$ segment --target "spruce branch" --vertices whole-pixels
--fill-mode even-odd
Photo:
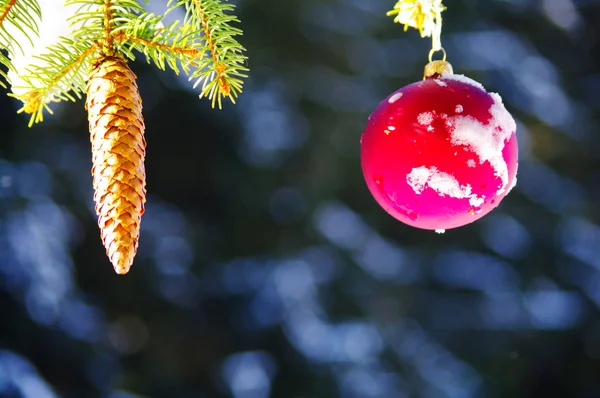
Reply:
[[[79,6],[68,21],[72,29],[69,37],[60,37],[59,42],[48,47],[45,53],[36,57],[36,63],[21,73],[23,85],[16,87],[25,93],[17,96],[24,104],[18,112],[23,112],[31,114],[29,125],[43,121],[43,112],[52,113],[49,103],[69,100],[74,101],[83,97],[93,60],[100,54],[109,55],[113,54],[112,31],[116,19],[125,20],[137,17],[137,13],[144,10],[137,2],[128,0],[66,0],[65,6]]]
[[[227,97],[234,103],[242,88],[247,73],[245,50],[234,37],[241,35],[243,31],[231,25],[240,21],[232,13],[234,5],[217,0],[169,0],[167,13],[179,7],[184,7],[187,13],[183,22],[176,21],[166,26],[162,23],[164,16],[148,13],[138,0],[65,0],[64,4],[73,10],[68,20],[70,28],[68,33],[60,37],[59,42],[46,48],[43,54],[36,57],[32,65],[19,71],[19,95],[13,95],[25,104],[19,111],[32,114],[30,124],[42,121],[44,111],[51,112],[50,103],[65,100],[75,100],[82,97],[93,60],[102,55],[128,58],[134,60],[140,52],[147,60],[163,70],[168,68],[177,73],[184,72],[194,83],[193,87],[201,86],[200,98],[206,97],[221,108],[223,97]],[[34,18],[19,12],[22,29],[36,27]],[[18,4],[32,6],[37,5],[37,0],[0,0],[14,8]],[[4,7],[0,16],[10,17],[13,11]],[[10,67],[10,61],[0,59],[0,63]],[[8,43],[15,43],[8,34],[4,41]],[[3,31],[0,24],[0,40]]]
[[[38,23],[41,19],[41,10],[37,0],[0,0],[0,49],[5,49],[10,57],[0,52],[0,64],[4,66],[9,70],[15,70],[10,58],[14,57],[14,55],[23,51],[18,39],[14,36],[17,32],[21,34],[32,44],[32,35],[38,36]],[[0,86],[6,88],[5,83],[1,80],[8,80],[4,70],[0,70],[0,77],[3,77],[0,81]]]
[[[163,71],[168,67],[178,74],[180,73],[180,67],[186,74],[190,73],[190,65],[193,65],[193,60],[204,57],[205,49],[201,42],[197,40],[198,33],[192,25],[182,25],[178,20],[167,26],[162,25],[163,16],[145,13],[138,18],[122,25],[112,32],[119,51],[129,58],[136,59],[132,50],[136,50],[145,55],[147,62],[152,62]]]
[[[43,121],[43,111],[45,110],[52,114],[48,103],[62,101],[75,101],[82,98],[84,93],[90,65],[90,57],[97,49],[96,44],[90,41],[82,42],[76,42],[71,39],[63,37],[60,42],[48,48],[49,52],[36,58],[40,60],[42,65],[32,69],[27,69],[27,73],[22,78],[26,85],[18,88],[25,88],[25,94],[19,98],[24,101],[24,105],[18,112],[23,112],[31,114],[29,125]]]
[[[243,82],[241,78],[246,77],[245,72],[249,70],[244,66],[247,58],[244,54],[245,48],[238,43],[235,37],[242,34],[242,30],[231,25],[240,21],[234,15],[230,14],[235,8],[233,4],[222,2],[218,0],[170,0],[169,4],[173,7],[184,6],[186,10],[186,17],[184,24],[192,24],[198,31],[203,32],[204,45],[211,57],[202,57],[194,62],[196,69],[190,76],[190,80],[195,80],[194,88],[202,83],[202,89],[200,97],[208,97],[214,106],[216,101],[221,109],[222,106],[222,97],[229,97],[234,104],[235,99],[241,91]]]

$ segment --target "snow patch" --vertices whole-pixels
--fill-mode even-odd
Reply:
[[[447,83],[439,79],[434,79],[434,82],[440,86],[445,87],[447,86]]]
[[[402,97],[403,93],[399,92],[398,92],[394,94],[388,99],[388,103],[392,104]]]
[[[509,193],[517,184],[517,178],[516,175],[513,179],[513,181],[509,188],[508,187],[507,193]]]
[[[474,80],[463,75],[450,73],[447,72],[442,74],[442,78],[446,80],[451,80],[463,83],[480,89],[483,91],[486,91],[482,84]]]
[[[469,198],[469,202],[471,206],[476,207],[480,207],[484,202],[485,196],[478,197],[475,195],[471,195]]]
[[[433,120],[433,116],[431,112],[424,112],[420,114],[419,114],[417,118],[418,123],[422,125],[429,125]]]
[[[480,164],[488,161],[494,170],[495,176],[501,178],[502,184],[497,193],[498,196],[506,191],[508,180],[508,168],[502,154],[505,144],[516,130],[516,124],[514,120],[503,105],[501,97],[495,93],[488,93],[494,101],[489,110],[492,117],[488,124],[483,124],[471,116],[455,116],[448,118],[452,126],[451,137],[451,143],[454,145],[463,145],[478,155]]]
[[[420,194],[428,187],[432,189],[443,197],[447,195],[454,198],[460,199],[464,199],[468,198],[471,206],[480,207],[484,202],[485,196],[480,197],[473,193],[470,184],[462,185],[451,174],[439,171],[435,166],[429,167],[421,166],[412,169],[407,176],[407,182],[416,194]]]
[[[457,106],[456,104],[455,111],[457,113],[462,113],[463,111],[464,110],[462,105],[458,104]]]
[[[471,168],[475,168],[476,167],[476,163],[475,160],[471,159],[470,158],[467,162],[467,166]]]

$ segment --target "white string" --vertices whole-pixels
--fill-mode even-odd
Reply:
[[[442,22],[441,11],[438,9],[435,16],[435,25],[432,31],[432,51],[434,52],[442,50],[441,40]]]

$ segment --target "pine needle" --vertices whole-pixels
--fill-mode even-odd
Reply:
[[[32,36],[37,36],[39,31],[38,24],[41,19],[41,10],[37,0],[0,0],[0,49],[5,49],[10,57],[7,57],[4,53],[0,52],[0,64],[4,66],[9,70],[14,70],[11,60],[16,54],[22,54],[23,51],[19,42],[14,36],[14,33],[21,33],[31,44],[33,41]],[[4,81],[8,80],[5,71],[0,70],[0,86],[6,88]]]

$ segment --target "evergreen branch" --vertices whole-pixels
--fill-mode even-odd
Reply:
[[[41,19],[41,10],[37,0],[2,0],[2,4],[0,4],[0,47],[11,50],[14,44],[19,45],[7,28],[7,23],[23,34],[33,47],[33,42],[31,38],[31,33],[38,35],[38,23]]]
[[[69,20],[72,29],[68,37],[61,37],[58,43],[47,47],[43,55],[35,57],[35,61],[19,72],[19,86],[14,86],[14,96],[25,104],[19,111],[31,114],[30,125],[42,121],[44,109],[51,113],[49,103],[64,100],[73,101],[84,96],[90,66],[94,58],[101,54],[119,56],[135,59],[134,50],[143,54],[148,62],[152,62],[161,69],[169,68],[178,73],[182,71],[195,81],[194,87],[202,84],[200,97],[207,97],[222,108],[222,97],[229,97],[232,103],[242,90],[246,59],[245,50],[233,37],[243,34],[241,30],[230,25],[235,22],[239,22],[235,16],[228,14],[235,6],[214,0],[169,0],[169,12],[180,6],[184,6],[187,12],[183,24],[178,21],[165,26],[161,23],[164,17],[147,13],[137,0],[66,0],[66,6],[76,6]],[[0,0],[0,43],[17,43],[3,27],[2,22],[10,19],[13,10],[20,4],[37,5],[37,0]],[[36,19],[30,14],[19,12],[21,29],[32,28],[37,32]],[[8,57],[0,58],[0,63],[11,67]],[[12,7],[8,10],[4,5]]]
[[[90,57],[98,48],[94,42],[76,42],[69,38],[61,37],[61,41],[57,44],[48,47],[46,54],[37,57],[40,66],[35,66],[26,70],[27,74],[21,77],[27,86],[19,87],[26,89],[25,94],[18,97],[25,104],[18,112],[23,112],[31,114],[29,125],[43,121],[43,110],[53,113],[48,105],[50,102],[67,101],[75,101],[82,98],[84,94],[90,66]]]
[[[69,18],[69,22],[74,29],[72,35],[72,39],[81,40],[89,39],[102,42],[103,46],[103,50],[110,52],[113,45],[113,31],[120,26],[128,23],[136,19],[145,12],[144,8],[136,1],[130,0],[66,0],[66,5],[73,5],[77,4],[81,7]]]
[[[103,25],[103,38],[102,42],[103,46],[103,52],[107,55],[114,55],[113,40],[112,34],[113,22],[113,13],[111,8],[113,4],[111,0],[104,0],[103,9],[104,16]]]
[[[118,43],[119,51],[132,59],[136,59],[131,50],[137,50],[145,55],[147,62],[151,62],[164,71],[167,66],[178,74],[180,65],[185,73],[189,73],[189,67],[193,60],[202,57],[205,51],[201,43],[196,40],[198,34],[191,25],[181,25],[178,20],[167,26],[162,25],[163,17],[152,14],[144,14],[126,24],[122,25],[113,31],[114,40]]]
[[[170,44],[166,44],[136,36],[131,36],[123,33],[115,36],[115,41],[123,43],[128,43],[128,46],[124,46],[121,52],[125,54],[128,58],[135,59],[135,56],[130,52],[133,48],[143,53],[146,57],[147,62],[153,61],[160,69],[165,70],[167,65],[176,73],[180,73],[177,61],[181,62],[183,67],[184,71],[188,70],[186,60],[189,57],[195,57],[199,51],[192,48],[180,47]]]
[[[4,0],[4,5],[3,3],[0,7],[0,26],[2,26],[3,25],[6,18],[11,10],[15,5],[17,2],[17,0]]]
[[[115,41],[121,45],[120,51],[130,58],[135,60],[134,49],[144,54],[148,62],[152,62],[160,68],[164,70],[167,66],[178,74],[181,68],[192,79],[196,79],[195,88],[200,82],[204,83],[201,97],[206,96],[213,100],[213,107],[217,100],[220,108],[222,105],[221,100],[222,96],[229,96],[233,102],[242,88],[243,82],[240,78],[246,76],[242,73],[247,69],[229,61],[235,56],[241,57],[241,63],[246,59],[243,55],[233,52],[227,53],[215,69],[211,68],[214,64],[214,57],[206,57],[207,53],[214,54],[206,41],[199,40],[202,32],[196,30],[194,24],[176,21],[167,26],[162,25],[163,17],[152,14],[145,14],[127,24],[120,27],[114,31]]]
[[[197,70],[190,76],[191,80],[196,79],[194,87],[202,84],[201,98],[205,96],[212,100],[212,107],[216,101],[221,109],[222,105],[222,97],[229,97],[234,104],[243,83],[240,77],[246,77],[245,73],[248,69],[244,65],[247,59],[244,54],[245,48],[236,41],[235,37],[242,34],[241,30],[230,25],[240,21],[233,15],[227,13],[234,10],[235,6],[228,3],[223,3],[219,0],[169,0],[170,10],[183,5],[186,9],[186,19],[183,26],[190,24],[197,30],[203,34],[204,46],[211,55],[194,61]]]
[[[12,59],[18,52],[22,54],[23,50],[19,42],[22,40],[15,38],[15,33],[21,33],[30,43],[33,47],[32,34],[38,36],[38,23],[41,19],[41,10],[37,0],[0,0],[0,49],[6,49]],[[0,64],[11,70],[15,70],[9,58],[4,53],[0,53]],[[7,80],[6,72],[0,69],[0,76],[3,78],[0,81],[0,87],[7,88],[2,80]],[[11,33],[9,28],[13,28],[15,32]]]
[[[30,125],[43,121],[43,110],[53,113],[48,105],[53,102],[81,99],[85,94],[85,89],[91,62],[92,55],[98,51],[108,55],[115,53],[112,32],[119,22],[135,20],[143,9],[135,0],[66,0],[66,5],[79,5],[79,9],[68,19],[73,29],[69,38],[61,37],[59,43],[48,47],[43,55],[36,57],[36,63],[25,71],[21,77],[24,83],[19,89],[25,93],[18,95],[12,95],[25,103],[19,111],[31,114]]]

